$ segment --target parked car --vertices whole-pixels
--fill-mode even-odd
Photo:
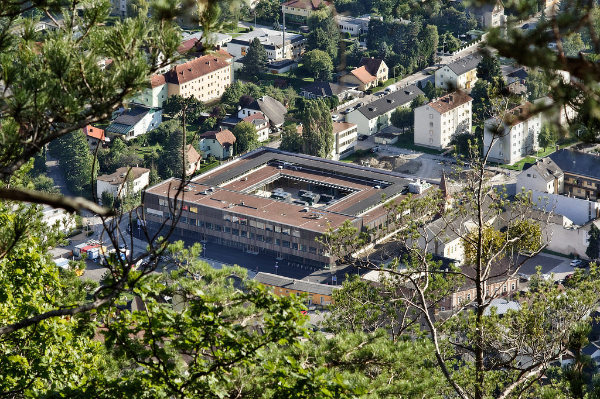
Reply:
[[[570,262],[570,266],[576,268],[585,268],[586,266],[584,261],[580,259],[575,259]]]
[[[340,115],[334,114],[336,115],[332,115],[332,120],[334,121],[338,121],[342,119]]]
[[[369,137],[366,135],[359,135],[358,138],[359,141],[363,141],[367,139]]]

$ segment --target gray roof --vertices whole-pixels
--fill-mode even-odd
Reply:
[[[267,95],[262,97],[255,100],[249,105],[245,108],[262,111],[269,119],[275,125],[280,125],[284,123],[285,114],[287,113],[286,107],[281,103],[275,99]]]
[[[535,171],[547,182],[554,181],[554,178],[559,176],[563,174],[561,168],[550,158],[543,158],[534,164],[529,166],[528,168],[524,168],[522,173],[526,173],[528,172]]]
[[[151,109],[146,107],[135,106],[124,112],[113,121],[115,123],[131,126],[135,126]]]
[[[130,132],[133,128],[133,126],[113,122],[104,130],[109,133],[122,134],[126,134]]]
[[[456,75],[461,75],[467,72],[476,68],[479,64],[483,57],[480,53],[476,53],[459,59],[447,65]]]
[[[308,293],[326,295],[331,296],[333,290],[341,287],[337,286],[328,285],[310,282],[302,280],[294,279],[268,273],[258,272],[254,278],[254,280],[262,284],[278,287],[286,289],[295,290]]]
[[[424,92],[415,85],[409,85],[382,97],[357,109],[357,111],[364,115],[368,119],[373,119],[398,107],[410,103],[413,99],[422,94],[424,95]]]
[[[568,149],[563,149],[548,155],[560,168],[563,172],[576,174],[591,178],[600,179],[600,156],[576,151]]]
[[[338,95],[346,91],[357,87],[355,86],[341,85],[336,83],[326,82],[315,82],[311,84],[302,88],[302,91],[310,93],[318,97],[330,97],[334,95]]]

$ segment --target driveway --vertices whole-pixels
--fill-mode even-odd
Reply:
[[[536,268],[540,265],[542,275],[549,275],[554,274],[554,280],[560,280],[565,279],[566,275],[574,273],[574,268],[569,265],[571,260],[570,258],[562,257],[545,253],[541,253],[531,258],[525,261],[525,262],[519,271],[520,274],[530,276],[536,273]],[[520,259],[524,259],[522,256]]]

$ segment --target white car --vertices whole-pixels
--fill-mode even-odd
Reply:
[[[338,121],[342,119],[342,117],[341,116],[336,114],[337,115],[332,115],[332,120],[334,121]]]

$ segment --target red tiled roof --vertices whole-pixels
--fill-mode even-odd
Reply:
[[[226,67],[230,65],[225,55],[221,53],[216,53],[214,54],[206,55],[176,66],[164,75],[167,82],[174,84],[182,84],[195,79],[199,77]]]
[[[183,41],[177,49],[178,53],[182,54],[186,53],[192,49],[200,39],[194,38],[192,38],[185,41]]]
[[[222,146],[232,145],[235,143],[236,139],[232,132],[227,129],[219,131],[212,131],[206,132],[200,135],[201,138],[214,139],[218,141]]]
[[[457,91],[439,98],[436,100],[429,103],[430,108],[431,107],[441,114],[442,114],[468,102],[474,100],[465,92],[461,91]]]
[[[245,117],[241,120],[248,122],[252,122],[258,119],[262,120],[267,121],[267,119],[265,115],[261,112],[257,112]]]
[[[364,84],[368,83],[376,79],[376,76],[374,76],[370,73],[367,70],[365,66],[363,66],[354,69],[350,72]]]
[[[305,9],[317,10],[321,4],[323,4],[328,7],[332,4],[328,1],[320,0],[290,0],[283,4],[284,5],[290,7]]]
[[[88,125],[83,128],[83,132],[87,135],[86,136],[94,138],[98,140],[104,141],[105,139],[105,134],[103,129],[101,129],[94,127],[90,125]]]
[[[201,158],[200,154],[197,151],[190,143],[187,148],[187,155],[188,161],[190,164],[194,164],[198,162]]]
[[[361,65],[365,67],[368,72],[372,75],[376,75],[380,67],[383,60],[371,57],[370,58],[364,57],[363,57],[360,62]]]
[[[158,75],[152,75],[150,79],[152,89],[153,88],[158,87],[163,85],[166,83],[165,76],[161,74],[156,74]]]

